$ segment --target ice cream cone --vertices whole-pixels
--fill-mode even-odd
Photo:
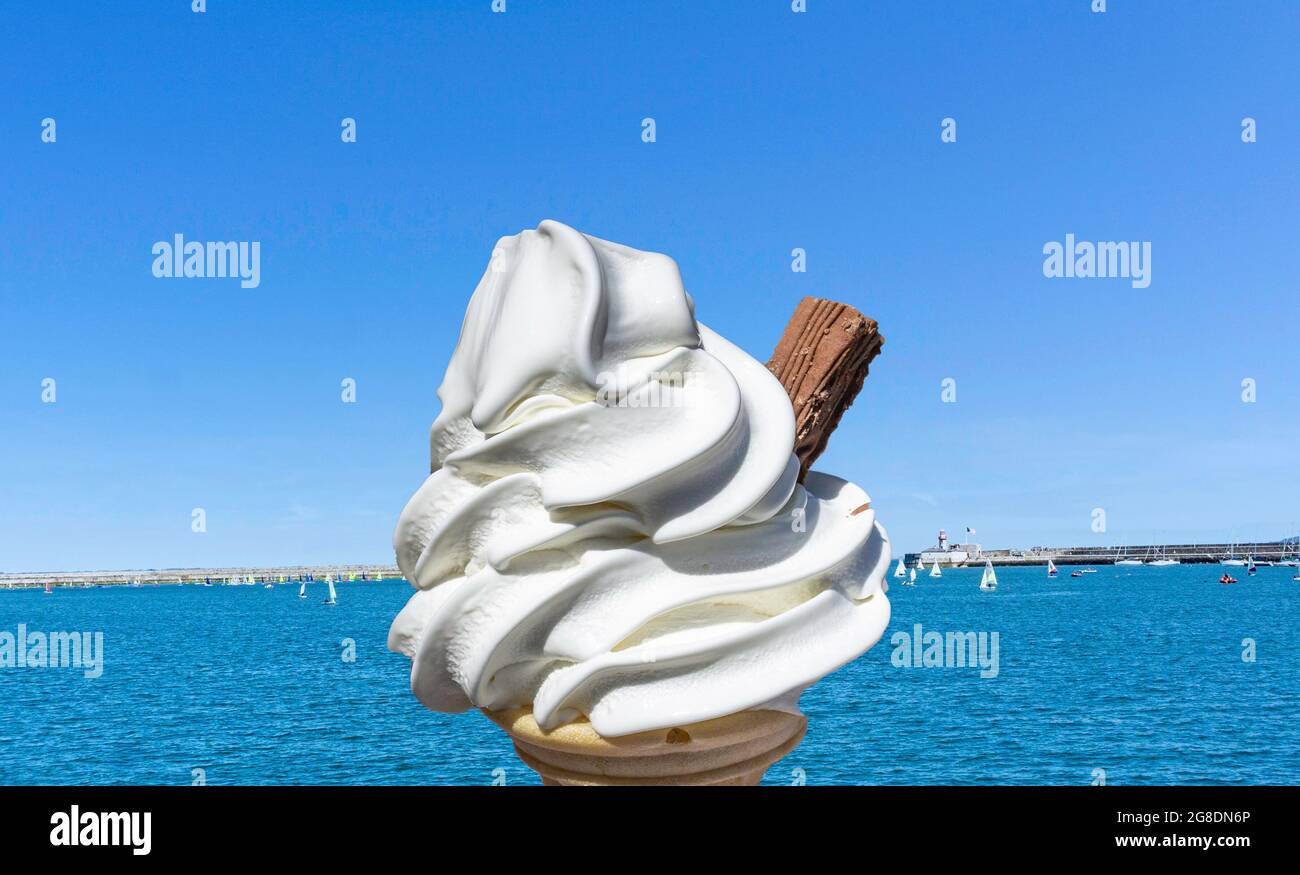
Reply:
[[[797,747],[805,733],[807,721],[803,715],[771,710],[746,711],[702,722],[612,738],[600,737],[585,718],[545,732],[539,728],[529,707],[483,712],[511,736],[518,757],[548,785],[606,786],[633,785],[696,786],[757,785],[770,766]]]

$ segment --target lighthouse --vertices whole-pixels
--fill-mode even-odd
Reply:
[[[947,536],[945,530],[941,529],[938,534],[938,546],[940,552],[945,552],[947,549]]]

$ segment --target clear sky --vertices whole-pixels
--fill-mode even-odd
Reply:
[[[427,431],[466,303],[498,237],[555,217],[593,235],[674,256],[704,322],[765,361],[800,296],[845,299],[880,322],[887,346],[818,467],[863,484],[901,551],[973,525],[985,547],[1278,537],[1300,530],[1300,104],[1300,6],[1289,0],[1154,2],[1111,0],[1101,15],[1085,0],[970,2],[808,0],[805,14],[781,0],[675,2],[511,0],[499,15],[488,0],[371,3],[210,1],[201,15],[185,0],[107,3],[1,0],[0,14],[0,570],[388,561],[395,517],[427,471]],[[151,246],[180,232],[191,240],[261,241],[261,283],[153,277]],[[1076,239],[1151,242],[1151,280],[1044,278],[1044,243]],[[1257,119],[1257,143],[1242,143],[1242,118]],[[340,141],[342,118],[356,118],[357,142]],[[956,119],[957,142],[940,142],[942,119]],[[342,379],[356,379],[357,403],[341,402]],[[194,507],[207,511],[207,533],[190,531]],[[791,271],[793,248],[807,250],[807,272]],[[1107,532],[1092,532],[1092,509],[1106,509]],[[657,142],[642,142],[644,117],[655,118]],[[42,403],[43,379],[56,380],[56,403]],[[43,118],[55,118],[56,142],[42,142]],[[956,403],[941,400],[943,379],[956,380]],[[1244,379],[1255,380],[1257,401],[1242,402]]]

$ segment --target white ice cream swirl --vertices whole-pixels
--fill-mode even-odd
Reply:
[[[884,576],[890,559],[888,541],[862,489],[815,471],[799,486],[792,406],[777,379],[747,354],[696,322],[674,260],[583,235],[560,222],[544,221],[536,230],[501,239],[473,296],[439,394],[443,407],[431,430],[432,473],[404,508],[393,539],[399,567],[418,589],[392,625],[388,646],[412,659],[411,687],[421,703],[438,712],[531,705],[544,730],[584,714],[604,737],[700,721],[756,707],[795,708],[802,689],[877,643],[890,618]]]

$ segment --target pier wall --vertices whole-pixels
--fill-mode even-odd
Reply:
[[[310,575],[320,582],[328,575],[336,580],[388,579],[401,578],[402,574],[395,566],[372,564],[357,565],[331,565],[274,567],[177,569],[144,569],[89,572],[45,572],[0,574],[0,589],[54,586],[85,586],[114,585],[197,584],[209,580],[215,584],[252,577],[255,583],[276,583],[283,579],[295,582]]]
[[[1105,565],[1127,560],[1149,562],[1158,559],[1173,559],[1185,564],[1216,563],[1229,558],[1244,560],[1252,558],[1258,563],[1296,562],[1300,548],[1294,541],[1284,541],[1235,544],[1146,545],[1115,547],[1037,547],[1024,550],[986,550],[958,565],[983,565],[987,560],[995,566],[1046,565],[1049,560],[1059,566],[1080,565]],[[914,566],[921,552],[905,553],[905,563]],[[950,564],[941,562],[941,567]]]

